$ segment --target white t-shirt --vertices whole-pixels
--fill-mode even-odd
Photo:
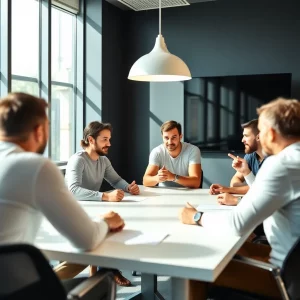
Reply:
[[[202,223],[203,227],[220,231],[228,230],[240,235],[249,231],[263,222],[265,233],[272,249],[270,256],[270,262],[280,267],[288,253],[300,236],[300,141],[287,147],[276,155],[269,157],[263,164],[248,192],[243,198],[241,202],[231,212],[205,212],[202,217]]]
[[[13,243],[33,243],[44,216],[50,221],[50,223],[76,247],[83,250],[93,249],[103,241],[108,231],[108,227],[107,223],[99,218],[99,222],[92,221],[69,191],[65,185],[63,176],[56,166],[49,160],[35,153],[25,152],[21,148],[14,144],[0,141],[0,244]]]
[[[155,165],[161,168],[165,166],[171,173],[182,176],[189,176],[188,170],[190,165],[197,164],[201,164],[201,156],[200,149],[197,147],[188,143],[182,142],[182,148],[180,153],[177,157],[173,158],[169,153],[164,144],[162,144],[152,150],[150,154],[149,161],[149,165]],[[161,186],[170,186],[181,187],[181,185],[175,182],[168,181],[158,184]]]

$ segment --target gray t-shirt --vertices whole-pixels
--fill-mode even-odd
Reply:
[[[169,153],[164,144],[162,144],[152,150],[150,154],[149,161],[149,165],[155,165],[161,168],[164,166],[171,172],[178,175],[183,176],[189,176],[188,170],[190,165],[197,164],[201,164],[201,154],[199,148],[191,144],[183,142],[182,144],[182,148],[180,153],[177,157],[173,158]],[[161,186],[166,186],[181,187],[181,185],[175,182],[168,181],[158,184]]]
[[[98,160],[95,161],[91,159],[86,151],[79,151],[72,156],[69,160],[67,165],[65,179],[67,185],[69,189],[78,200],[101,200],[103,192],[99,192],[101,186],[104,178],[111,186],[117,189],[121,189],[127,192],[127,188],[129,184],[119,176],[112,166],[110,160],[105,156],[100,156]]]
[[[99,218],[98,222],[93,222],[65,186],[64,179],[61,173],[58,169],[50,160],[35,153],[26,152],[14,143],[4,142],[0,141],[0,244],[15,243],[34,243],[35,239],[44,215],[54,227],[77,247],[84,250],[89,250],[94,248],[100,244],[104,239],[108,231],[108,226],[106,222]]]

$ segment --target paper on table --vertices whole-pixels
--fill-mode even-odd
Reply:
[[[138,202],[143,201],[147,199],[146,197],[135,196],[131,195],[132,196],[125,196],[122,200],[122,202],[126,201],[131,202]]]
[[[133,230],[128,230],[124,229],[124,230],[118,233],[114,234],[108,238],[107,237],[107,241],[111,241],[121,243],[127,245],[156,245],[163,241],[168,235],[167,233],[157,232],[144,232]]]

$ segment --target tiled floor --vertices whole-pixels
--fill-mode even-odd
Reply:
[[[132,287],[122,287],[118,286],[117,289],[117,300],[124,300],[126,299],[133,294],[140,291],[141,277],[137,276],[132,276],[131,271],[123,271],[122,269],[122,275],[129,279],[132,283]],[[170,277],[164,276],[159,276],[158,279],[158,290],[165,300],[171,300],[171,284]],[[78,275],[79,276],[88,276],[89,269],[87,267],[83,272]]]

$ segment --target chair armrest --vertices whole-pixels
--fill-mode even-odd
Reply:
[[[114,280],[113,273],[104,269],[99,271],[94,275],[88,278],[84,281],[78,285],[68,293],[67,298],[69,300],[88,300],[103,299],[107,299],[111,300],[116,298],[116,284]]]
[[[271,264],[259,261],[251,258],[245,257],[236,254],[233,260],[240,263],[249,265],[263,270],[268,271],[273,275],[283,300],[289,300],[290,298],[289,296],[283,280],[281,276],[281,269],[278,267]]]
[[[266,237],[267,236],[262,236],[262,235],[260,236],[256,236],[252,241],[252,243],[258,244],[262,244],[269,245],[268,241]]]
[[[262,269],[267,271],[272,272],[272,274],[276,276],[280,275],[280,268],[269,263],[267,263],[257,260],[239,255],[235,255],[233,259],[233,260],[243,264],[245,264]]]

